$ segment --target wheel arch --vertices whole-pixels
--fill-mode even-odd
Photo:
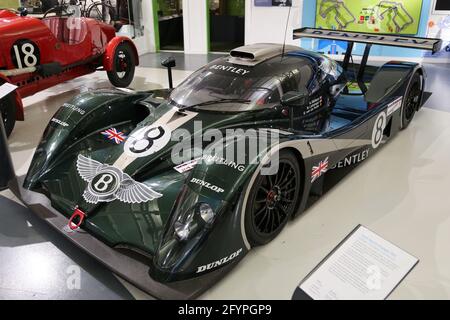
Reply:
[[[306,174],[306,167],[303,155],[302,154],[299,150],[293,147],[286,147],[282,149],[279,151],[283,151],[283,150],[287,151],[292,152],[297,159],[298,160],[301,177],[300,193],[296,204],[295,205],[295,209],[292,217],[290,218],[294,218],[299,214],[298,211],[305,196]]]
[[[114,59],[113,60],[115,50],[120,44],[124,43],[129,44],[133,52],[133,53],[135,60],[135,65],[138,66],[139,64],[139,57],[136,46],[135,46],[133,42],[130,38],[123,36],[117,36],[112,39],[109,42],[106,47],[105,54],[104,52],[103,59],[103,66],[106,72],[107,71],[112,71],[113,67]]]
[[[426,74],[422,66],[418,63],[395,61],[389,61],[379,68],[372,79],[371,79],[369,88],[365,95],[367,101],[373,103],[380,103],[397,92],[402,91],[406,92],[410,80],[416,72],[421,72],[425,80]]]
[[[426,83],[427,75],[425,70],[422,65],[419,65],[416,69],[415,73],[410,77],[412,78],[416,72],[417,73],[419,73],[422,77],[422,87],[421,102],[419,105],[419,106],[416,111],[419,111],[422,106],[423,106],[424,100]]]

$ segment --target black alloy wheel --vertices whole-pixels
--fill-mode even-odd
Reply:
[[[292,152],[285,151],[281,151],[279,155],[279,167],[277,173],[273,175],[259,175],[255,180],[251,188],[247,202],[245,214],[245,227],[247,238],[252,246],[262,245],[271,241],[280,233],[295,210],[300,191],[300,178],[301,176],[297,158]]]

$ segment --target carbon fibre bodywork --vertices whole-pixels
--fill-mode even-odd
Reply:
[[[184,109],[170,99],[168,90],[131,93],[116,91],[99,91],[82,94],[60,108],[45,131],[27,175],[18,180],[12,175],[2,177],[21,200],[60,231],[113,270],[156,298],[192,298],[199,295],[221,277],[251,249],[244,227],[244,220],[249,188],[269,159],[281,150],[289,150],[297,157],[302,175],[299,201],[296,205],[296,215],[303,212],[348,173],[377,151],[401,129],[406,93],[415,74],[421,75],[421,100],[426,76],[420,64],[391,61],[380,68],[368,68],[363,81],[369,85],[365,94],[357,88],[354,92],[347,82],[352,73],[340,71],[331,76],[320,69],[323,57],[301,49],[287,53],[285,57],[276,57],[253,67],[236,66],[222,59],[205,66],[205,70],[222,66],[220,72],[257,73],[278,77],[307,64],[313,71],[307,85],[311,103],[318,100],[318,108],[306,116],[294,108],[289,111],[279,103],[246,111],[230,112],[192,108]],[[261,161],[249,161],[239,166],[224,162],[197,161],[184,172],[177,171],[172,155],[179,141],[172,134],[177,130],[183,130],[194,140],[210,129],[226,132],[226,129],[257,129],[257,136],[238,135],[237,139],[245,140],[247,149],[258,140],[262,132],[277,136],[277,143],[267,146]],[[199,203],[207,203],[215,214],[213,224],[199,227],[187,241],[180,241],[175,235],[175,223],[187,212],[193,211]],[[133,151],[139,141],[132,141],[137,133],[148,128],[160,128],[156,139],[165,141],[153,152],[139,156]],[[93,185],[102,183],[104,176],[98,177],[99,171],[119,178],[117,188],[108,191],[109,199],[88,197],[96,192]],[[74,231],[64,227],[76,208],[81,209],[86,215],[83,225]],[[112,127],[125,136],[123,143],[116,144],[101,133]],[[140,184],[140,197],[124,192]],[[327,168],[317,175],[314,169],[326,163]],[[342,86],[342,93],[332,90],[337,84]],[[2,144],[2,153],[7,154],[6,139]],[[11,167],[10,159],[4,158],[1,163]],[[88,171],[95,166],[94,175]]]

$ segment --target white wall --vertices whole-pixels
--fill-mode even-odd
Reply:
[[[245,25],[245,43],[247,44],[262,43],[283,43],[288,15],[289,11],[289,7],[254,7],[254,0],[246,0]],[[286,43],[289,44],[299,45],[299,41],[292,39],[293,29],[301,26],[301,22],[303,3],[304,0],[293,0],[293,6],[291,10],[286,38]]]
[[[134,43],[135,43],[140,54],[144,54],[150,52],[156,52],[155,37],[153,19],[153,11],[152,0],[142,0],[142,24],[144,28],[144,36],[134,39]]]
[[[184,52],[187,54],[206,54],[208,51],[208,41],[207,18],[208,11],[205,0],[183,0],[183,17],[184,39]]]
[[[246,0],[245,23],[245,44],[251,44],[260,42],[279,43],[283,43],[285,33],[286,23],[288,18],[289,8],[285,7],[254,7],[254,0]],[[204,0],[183,0],[183,16],[184,38],[185,53],[190,54],[206,54],[208,51],[208,40],[207,19],[208,9]],[[139,48],[140,53],[152,52],[156,51],[154,31],[152,0],[142,0],[143,9],[144,37],[135,41]],[[291,44],[299,45],[299,41],[292,39],[292,30],[301,26],[302,9],[304,0],[293,0],[286,38],[286,43]]]

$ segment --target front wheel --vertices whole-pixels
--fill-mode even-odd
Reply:
[[[293,215],[300,192],[300,184],[301,175],[297,158],[292,152],[286,151],[281,151],[279,155],[279,165],[277,173],[273,175],[263,175],[259,174],[251,186],[245,210],[245,230],[247,238],[251,246],[257,246],[266,244],[275,238],[282,230],[291,216]]]
[[[118,45],[114,53],[113,60],[113,66],[112,70],[107,72],[108,77],[110,81],[114,86],[123,88],[128,87],[131,83],[134,77],[135,69],[136,62],[135,61],[134,53],[129,43],[122,43]]]
[[[422,102],[423,88],[423,77],[420,73],[416,72],[413,76],[408,87],[404,100],[401,113],[401,127],[400,125],[401,130],[406,129],[414,118],[416,112],[420,107],[420,103]]]
[[[16,122],[16,114],[17,104],[14,98],[14,94],[9,94],[9,95],[1,99],[0,100],[0,112],[2,117],[5,130],[7,137],[9,137],[13,130]],[[0,85],[2,84],[1,82]]]

